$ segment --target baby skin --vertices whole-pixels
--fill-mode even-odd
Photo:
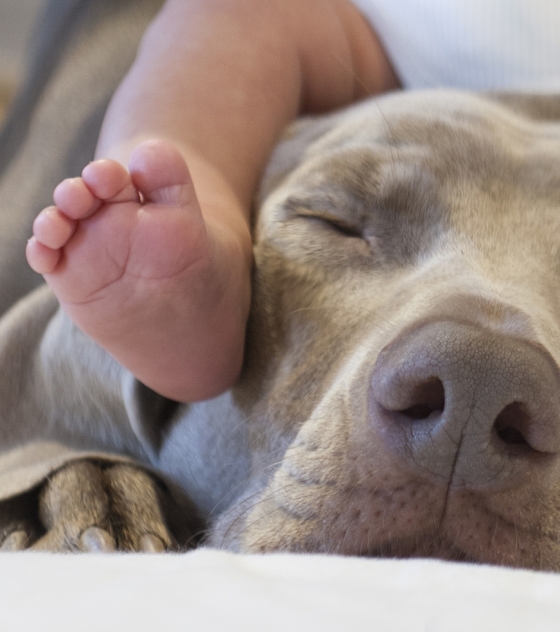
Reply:
[[[158,393],[179,401],[196,401],[217,395],[234,382],[241,368],[250,289],[250,261],[239,236],[213,218],[203,217],[189,171],[181,153],[166,141],[148,141],[139,145],[131,154],[128,171],[115,160],[98,160],[85,167],[81,177],[63,181],[54,191],[54,205],[45,209],[36,217],[26,252],[30,267],[43,276],[71,320],[144,383]]]

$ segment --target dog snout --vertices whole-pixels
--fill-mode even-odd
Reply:
[[[558,369],[551,356],[541,346],[473,325],[456,322],[431,322],[400,336],[380,353],[373,371],[370,404],[372,423],[401,465],[436,477],[454,487],[480,488],[508,486],[534,468],[545,467],[560,449],[560,382]]]

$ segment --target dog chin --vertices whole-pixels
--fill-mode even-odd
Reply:
[[[547,545],[543,545],[542,534],[517,532],[518,544],[513,548],[503,540],[510,539],[499,537],[506,532],[517,531],[515,525],[506,524],[496,517],[495,531],[497,543],[484,549],[470,537],[449,536],[438,533],[424,534],[389,541],[360,553],[359,557],[404,559],[417,558],[430,558],[445,561],[495,565],[517,568],[535,569],[558,572],[560,568],[554,561],[554,557],[546,554]],[[550,542],[552,549],[558,545],[554,542]]]
[[[360,554],[360,557],[377,558],[410,559],[408,558],[434,558],[447,561],[477,563],[482,561],[466,553],[452,542],[436,534],[430,534],[398,540],[389,541],[366,552]]]

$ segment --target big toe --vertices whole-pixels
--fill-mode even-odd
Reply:
[[[184,158],[176,147],[168,141],[162,140],[152,140],[141,143],[132,153],[129,162],[129,170],[134,184],[144,197],[145,201],[164,205],[187,206],[193,203],[196,198],[190,174]]]

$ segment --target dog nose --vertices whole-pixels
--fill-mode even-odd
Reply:
[[[428,473],[453,485],[471,488],[508,485],[516,475],[527,475],[527,468],[550,460],[560,450],[560,382],[558,368],[549,354],[538,345],[489,331],[473,325],[445,321],[426,324],[398,338],[380,353],[373,371],[370,404],[371,417],[386,444],[404,466]]]

